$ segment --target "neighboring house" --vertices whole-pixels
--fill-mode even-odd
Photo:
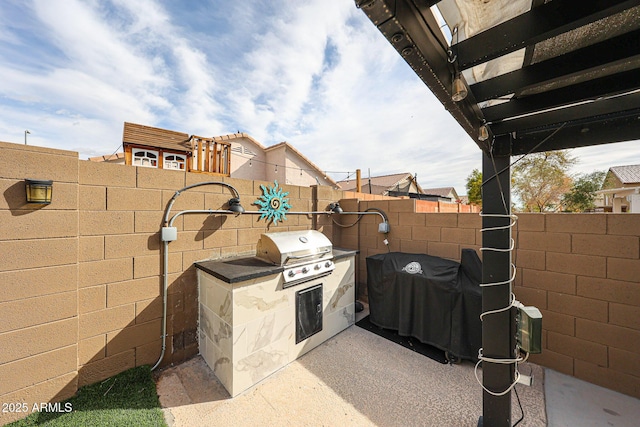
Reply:
[[[623,212],[640,213],[640,165],[612,166],[607,173],[601,189],[595,193],[604,197],[602,206],[598,206],[606,212],[610,212],[619,213]]]
[[[423,189],[416,181],[414,176],[410,173],[402,173],[361,179],[361,192],[379,195],[398,197],[402,196],[424,200],[451,202],[460,202],[460,199],[454,187]],[[356,183],[355,178],[338,182],[342,190],[347,191],[356,191]]]
[[[441,188],[437,188],[425,189],[423,190],[425,194],[439,197],[448,201],[460,203],[462,202],[461,197],[457,193],[454,187],[445,187]]]
[[[371,194],[389,196],[408,196],[412,193],[419,194],[423,192],[421,187],[415,180],[413,175],[409,173],[401,173],[399,174],[386,175],[361,179],[361,188],[360,192]],[[356,191],[356,179],[350,179],[337,182],[343,191]]]
[[[202,137],[174,131],[125,122],[123,133],[123,147],[126,165],[164,169],[186,170],[192,172],[203,172],[208,174],[230,176],[230,143],[222,141],[217,141],[213,138]]]
[[[119,163],[141,167],[182,170],[220,176],[252,180],[272,181],[276,180],[280,183],[300,186],[323,185],[335,187],[337,183],[329,177],[318,167],[290,144],[283,142],[267,148],[245,133],[239,133],[210,137],[203,137],[180,132],[125,122],[123,133],[123,145],[124,153],[108,156],[93,157],[88,160]]]
[[[327,174],[287,141],[266,147],[245,133],[240,133],[215,138],[224,138],[232,144],[231,152],[232,154],[231,177],[252,180],[277,181],[282,184],[305,186],[319,185],[337,187],[337,182],[330,178]]]

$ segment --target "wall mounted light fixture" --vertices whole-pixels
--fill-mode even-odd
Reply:
[[[229,211],[237,213],[242,213],[245,211],[241,204],[240,203],[240,199],[236,197],[229,199],[228,205],[229,207]]]
[[[343,213],[343,209],[340,207],[339,202],[334,202],[329,205],[329,209],[334,213],[341,214]]]
[[[50,204],[52,199],[52,185],[53,181],[49,180],[41,180],[25,179],[26,199],[28,203],[41,204]]]

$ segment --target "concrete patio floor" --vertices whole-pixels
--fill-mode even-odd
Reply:
[[[198,356],[178,366],[165,369],[157,374],[158,393],[169,426],[378,426],[476,426],[482,411],[481,389],[474,377],[474,364],[468,362],[452,365],[441,364],[380,337],[354,325],[339,334],[233,399],[215,377],[202,358]],[[518,426],[547,426],[543,380],[544,370],[537,365],[525,363],[520,370],[526,375],[531,371],[535,378],[533,387],[517,386],[526,417]],[[517,421],[521,414],[514,395],[512,421]]]
[[[157,391],[169,427],[225,426],[408,426],[475,427],[482,412],[482,391],[474,376],[474,363],[466,361],[453,365],[444,365],[353,325],[233,399],[199,355],[180,365],[156,372]],[[519,364],[520,373],[535,377],[532,387],[517,384],[516,388],[524,411],[524,418],[517,426],[536,427],[542,426],[557,427],[636,427],[640,418],[640,400],[531,363]],[[522,415],[514,393],[512,393],[512,423],[516,423]],[[356,314],[356,322],[369,314],[365,304],[365,311]]]

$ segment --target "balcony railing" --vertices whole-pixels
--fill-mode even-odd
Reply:
[[[229,176],[231,169],[231,156],[230,154],[231,144],[228,142],[217,141],[211,138],[192,136],[190,141],[192,152],[191,163],[189,169],[190,172],[199,172],[220,175]]]

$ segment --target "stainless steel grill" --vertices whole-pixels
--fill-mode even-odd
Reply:
[[[334,269],[332,243],[324,234],[314,230],[297,231],[268,233],[262,234],[257,244],[256,256],[261,259],[272,264],[284,267],[284,287],[288,287],[320,277],[331,274]]]

